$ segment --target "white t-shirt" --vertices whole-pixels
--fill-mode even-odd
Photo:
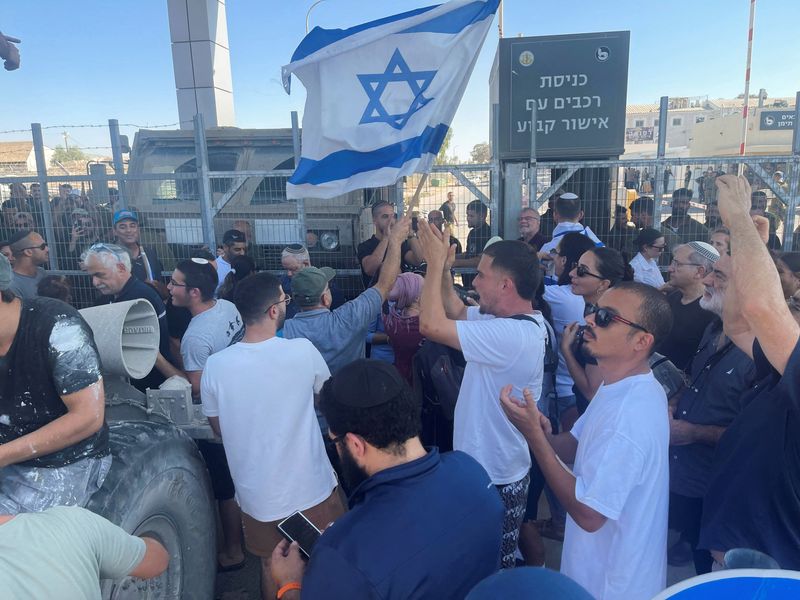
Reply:
[[[222,284],[224,280],[227,275],[232,269],[231,264],[226,261],[222,256],[218,256],[215,261],[218,278],[218,287]]]
[[[528,387],[537,399],[541,392],[545,347],[545,329],[541,313],[530,313],[537,323],[509,318],[496,318],[491,315],[480,315],[478,307],[468,307],[466,320],[457,321],[457,333],[464,356],[467,362],[455,410],[454,425],[454,449],[468,453],[482,465],[495,485],[503,485],[524,479],[531,466],[530,453],[524,437],[508,420],[501,408],[499,398],[501,388],[512,383],[514,395],[522,397],[522,388]]]
[[[669,429],[666,394],[650,372],[626,378],[614,384],[601,386],[586,411],[573,426],[571,433],[579,441],[574,469],[577,500],[604,515],[608,519],[598,531],[590,533],[582,529],[568,515],[560,570],[584,587],[594,597],[600,599],[650,599],[665,588],[669,476],[668,459]]]
[[[314,409],[314,396],[331,375],[322,356],[308,340],[300,338],[292,340],[274,337],[259,343],[240,342],[209,357],[201,381],[204,415],[218,417],[229,468],[235,485],[237,501],[244,512],[259,521],[276,521],[298,510],[305,510],[319,504],[329,496],[336,485],[335,475],[328,459]]]
[[[634,270],[634,281],[640,282],[658,288],[662,287],[665,283],[663,276],[658,266],[657,262],[653,259],[646,259],[639,251],[629,264]]]
[[[563,398],[574,395],[573,386],[574,382],[568,370],[564,357],[560,350],[561,337],[566,326],[574,322],[585,324],[584,317],[585,301],[583,297],[572,293],[570,285],[545,285],[544,298],[551,307],[553,327],[559,344],[559,360],[556,375],[556,390],[559,397]]]
[[[549,252],[558,247],[562,237],[567,233],[572,232],[580,233],[593,241],[598,246],[604,245],[596,235],[590,228],[579,223],[571,222],[561,222],[556,225],[553,231],[552,240],[542,245],[540,252]]]

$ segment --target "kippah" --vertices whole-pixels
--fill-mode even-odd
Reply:
[[[569,192],[568,192],[561,195],[560,198],[566,200],[574,200],[579,198],[576,194]]]
[[[332,377],[333,390],[337,403],[354,408],[371,408],[385,404],[397,398],[404,391],[404,382],[394,366],[385,362],[372,359],[358,359],[343,368]]]
[[[687,246],[708,260],[715,262],[720,258],[718,251],[708,243],[700,241],[692,241],[687,244]]]

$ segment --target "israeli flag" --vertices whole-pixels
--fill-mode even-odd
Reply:
[[[391,185],[402,175],[429,171],[447,133],[499,4],[499,0],[453,0],[444,4],[419,9],[342,30],[313,29],[298,46],[289,64],[282,69],[284,88],[289,92],[291,74],[295,74],[308,90],[303,120],[301,159],[287,185],[287,198],[330,198],[356,189]]]

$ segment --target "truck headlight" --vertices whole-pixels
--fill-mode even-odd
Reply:
[[[336,250],[339,246],[339,238],[337,233],[332,231],[328,231],[321,234],[319,240],[319,242],[322,248],[327,251],[331,251]]]

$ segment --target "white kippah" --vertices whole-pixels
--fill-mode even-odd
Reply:
[[[719,252],[712,246],[706,242],[698,241],[692,241],[687,244],[691,249],[710,261],[716,262],[720,257]]]
[[[503,240],[503,238],[499,236],[494,236],[487,241],[484,247],[484,250],[493,244]]]
[[[560,198],[566,200],[575,200],[579,198],[576,194],[569,192],[568,192],[561,195]]]

